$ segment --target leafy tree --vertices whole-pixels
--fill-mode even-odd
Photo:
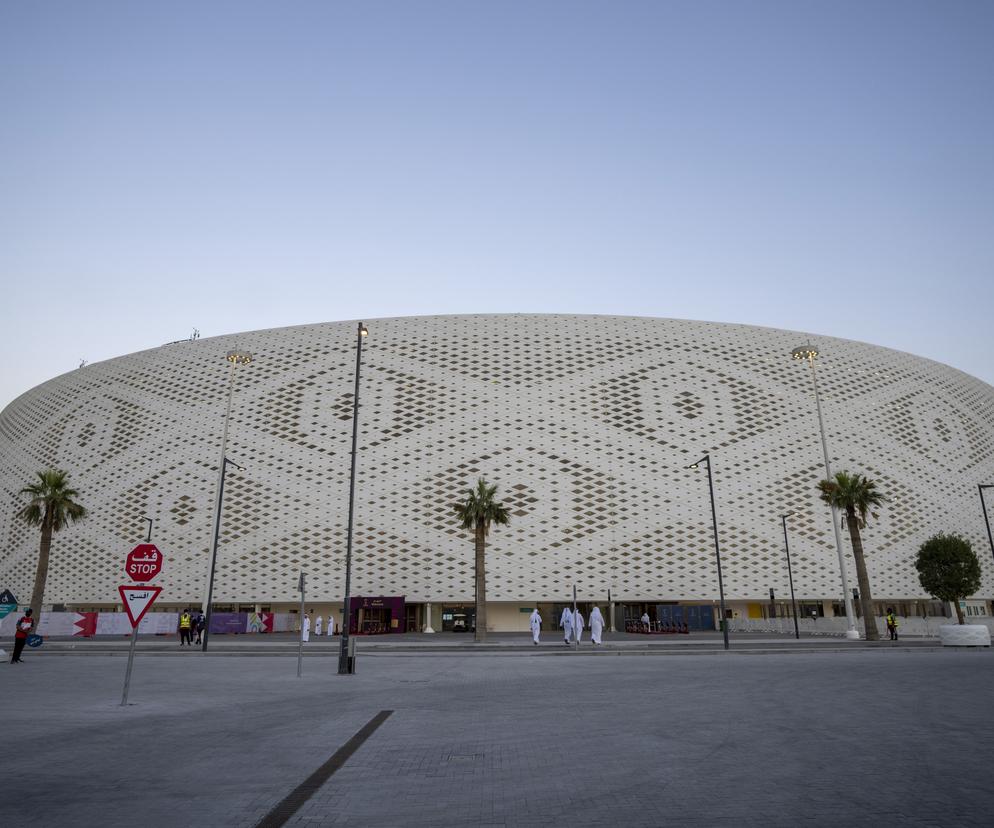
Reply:
[[[865,562],[860,530],[866,527],[868,514],[877,519],[878,515],[870,510],[886,502],[886,498],[876,490],[876,483],[859,474],[851,475],[844,471],[836,473],[834,479],[820,481],[817,486],[821,492],[821,499],[843,513],[843,524],[849,531],[859,586],[861,608],[866,640],[878,640],[879,636]]]
[[[491,524],[505,525],[509,524],[509,514],[502,504],[495,502],[496,484],[489,487],[484,479],[480,478],[475,489],[469,490],[466,500],[455,505],[456,513],[463,529],[472,529],[475,534],[475,603],[476,607],[475,640],[480,643],[485,640],[487,627],[485,569],[485,550],[486,540]]]
[[[38,481],[23,488],[19,494],[30,496],[30,502],[18,512],[18,517],[30,525],[41,528],[41,540],[35,580],[30,606],[34,609],[36,618],[40,618],[48,571],[53,532],[59,532],[69,524],[82,520],[88,511],[74,500],[79,493],[68,485],[67,473],[54,469],[37,472]]]
[[[981,586],[981,569],[979,561],[969,541],[957,535],[940,533],[923,542],[918,552],[915,563],[921,585],[931,595],[940,600],[950,602],[955,606],[959,625],[965,624],[960,600],[976,593]]]

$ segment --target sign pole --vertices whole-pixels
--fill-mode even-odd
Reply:
[[[305,608],[305,574],[301,569],[299,577],[299,582],[298,586],[300,593],[300,636],[298,646],[297,678],[301,678],[302,674],[303,638],[304,634]]]
[[[145,587],[146,582],[155,577],[162,568],[162,556],[158,549],[151,544],[152,518],[144,518],[149,524],[146,543],[136,547],[128,554],[125,564],[125,572],[140,583],[119,587],[119,592],[132,625],[132,632],[125,677],[120,706],[127,706],[137,641],[139,622],[162,590],[158,587]],[[145,603],[134,605],[138,612],[136,617],[131,604],[136,599]],[[142,596],[134,594],[137,589],[147,590]]]
[[[136,625],[132,632],[127,665],[121,704],[121,706],[126,706],[128,702],[128,695],[129,691],[137,639],[138,629]]]
[[[122,695],[121,706],[126,706],[127,704],[137,640],[138,630],[138,625],[133,626],[124,685]],[[152,518],[144,518],[149,523],[146,543],[151,543]]]

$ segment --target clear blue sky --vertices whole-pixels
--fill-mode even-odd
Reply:
[[[462,312],[567,312],[633,314],[753,323],[856,338],[933,357],[994,383],[994,3],[990,2],[525,2],[101,2],[8,2],[0,6],[0,326],[3,360],[0,404],[86,358],[92,362],[185,337],[195,325],[204,335],[347,318]]]

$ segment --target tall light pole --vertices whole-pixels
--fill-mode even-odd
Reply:
[[[833,529],[840,570],[842,593],[848,627],[845,636],[849,639],[860,639],[855,625],[854,614],[840,531],[840,520],[836,507],[831,505]],[[807,361],[810,366],[816,404],[827,481],[832,479],[832,473],[824,422],[816,373],[815,362],[818,352],[812,345],[808,344],[793,349],[792,358],[798,361]]]
[[[706,454],[702,459],[686,468],[691,469],[697,469],[702,462],[707,464],[708,479],[713,525],[713,530],[720,600],[720,622],[723,635],[724,649],[729,650],[729,638],[724,596],[717,523],[710,456]]]
[[[792,571],[789,553],[789,546],[786,522],[787,518],[793,516],[793,512],[780,516],[782,521],[789,581],[793,611],[793,618],[795,630],[795,638],[799,640],[799,632],[797,608],[792,577]]]
[[[226,454],[233,394],[235,370],[238,365],[246,365],[252,362],[253,357],[249,352],[233,350],[226,353],[225,359],[230,365],[229,379],[226,400],[226,407],[219,463],[217,493],[214,517],[214,529],[211,545],[216,552],[218,541],[218,530],[220,519],[220,507],[224,476]],[[205,616],[209,615],[214,565],[213,559],[207,571],[204,597],[202,605],[202,610]],[[206,634],[202,642],[206,645]]]
[[[991,525],[986,508],[984,497],[984,489],[994,489],[994,484],[978,484],[978,489],[982,507],[984,518],[993,557],[994,555],[994,535],[992,535]]]
[[[208,646],[208,639],[211,625],[213,589],[222,509],[224,483],[226,466],[231,465],[244,472],[243,467],[224,457],[222,463],[215,522],[213,546],[212,550],[210,572],[208,582],[208,592],[205,617],[205,627],[202,639],[202,651],[206,653]]]
[[[353,424],[347,538],[345,585],[345,594],[343,604],[343,618],[338,669],[340,675],[350,674],[354,672],[354,663],[349,659],[351,578],[351,565],[354,513],[354,501],[357,447],[361,357],[363,340],[368,334],[368,328],[360,321],[357,328],[357,341],[353,411]]]

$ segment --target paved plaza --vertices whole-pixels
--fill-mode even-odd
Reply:
[[[129,707],[119,707],[125,658],[96,652],[61,657],[28,652],[23,665],[0,665],[0,730],[5,744],[0,766],[4,824],[55,826],[255,826],[381,711],[393,711],[302,804],[287,825],[515,825],[990,825],[994,788],[990,781],[994,722],[989,712],[994,656],[989,650],[954,651],[904,646],[790,651],[660,653],[648,658],[618,649],[611,655],[524,656],[513,649],[495,650],[485,657],[464,652],[370,651],[360,659],[358,675],[339,678],[334,657],[306,658],[301,680],[292,655],[185,654],[183,659],[146,654],[137,658]]]

